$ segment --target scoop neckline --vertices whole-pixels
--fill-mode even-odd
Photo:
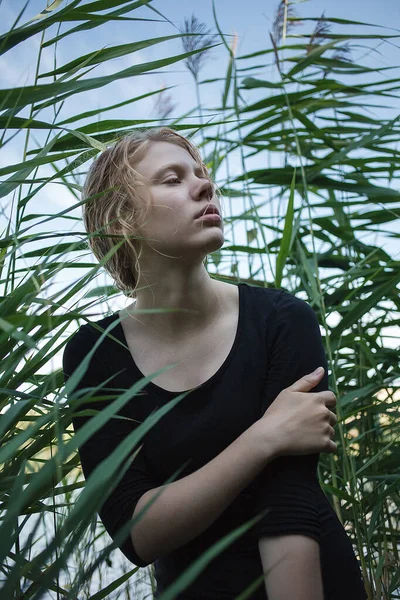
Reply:
[[[246,284],[242,282],[240,283],[231,285],[237,285],[239,298],[239,308],[236,332],[232,346],[225,360],[213,375],[200,385],[194,388],[178,391],[174,391],[168,390],[150,381],[145,386],[161,395],[172,397],[189,392],[192,393],[202,391],[209,386],[225,371],[236,352],[241,337],[245,297],[243,289]],[[129,348],[120,320],[115,328],[115,334],[125,346],[124,350],[128,353],[130,362],[140,379],[146,377],[139,368],[134,360]],[[119,310],[110,317],[115,320],[119,318]]]

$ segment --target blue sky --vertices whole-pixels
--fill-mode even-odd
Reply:
[[[57,64],[61,65],[74,58],[103,47],[129,43],[136,40],[175,34],[185,19],[193,13],[211,28],[215,28],[211,0],[155,0],[150,4],[167,16],[171,23],[157,22],[110,23],[97,29],[71,36],[59,42],[57,49]],[[215,6],[221,30],[229,36],[236,33],[238,37],[237,55],[241,55],[270,47],[269,35],[278,4],[278,0],[249,0],[242,2],[227,0],[215,0]],[[131,80],[125,79],[93,92],[87,92],[79,96],[79,104],[84,101],[95,108],[108,105],[108,100],[116,96],[122,99],[164,86],[175,85],[180,86],[171,92],[172,100],[177,106],[175,115],[179,115],[196,105],[196,100],[191,77],[182,64],[176,64],[163,71]],[[325,10],[325,16],[367,22],[389,27],[400,23],[400,0],[334,0],[310,0],[296,3],[295,9],[300,17],[319,17]],[[31,83],[34,75],[39,36],[35,36],[0,58],[0,87],[11,87]],[[88,76],[96,76],[114,70],[122,69],[136,63],[145,62],[181,52],[181,41],[177,40],[152,47],[115,61],[107,67],[100,65]],[[384,41],[369,53],[367,60],[372,67],[400,65],[400,37],[399,40]],[[226,50],[222,45],[213,50],[202,72],[203,79],[226,74],[228,58]],[[0,5],[0,29],[7,30],[25,4],[25,0],[4,0]],[[30,0],[22,20],[28,20],[41,11],[46,4],[45,0]],[[376,28],[335,25],[332,30],[339,33],[377,33]],[[42,73],[52,69],[54,57],[54,45],[42,52]],[[148,101],[135,105],[136,118],[148,117],[154,103]],[[214,86],[203,86],[202,93],[207,95],[208,102],[218,102],[220,91]],[[159,18],[151,9],[145,6],[130,15],[145,18]],[[353,59],[367,53],[366,41],[359,41],[359,47],[353,51]],[[68,116],[78,110],[72,102],[68,102],[62,115]],[[276,77],[276,69],[272,67],[259,73],[265,76]],[[301,28],[302,33],[312,31],[314,24],[310,22]],[[128,117],[132,112],[132,108],[118,112],[118,116]],[[55,35],[56,30],[54,26],[45,39]],[[382,33],[400,33],[392,31],[382,29]],[[62,32],[74,25],[63,26]]]
[[[56,56],[58,66],[87,53],[96,51],[103,47],[129,43],[133,41],[175,34],[185,18],[193,13],[210,28],[215,28],[211,0],[155,0],[150,4],[167,16],[171,23],[155,22],[110,23],[97,29],[67,37],[58,43]],[[67,102],[60,115],[60,119],[66,118],[82,111],[82,104],[89,109],[96,109],[167,86],[177,86],[169,92],[176,108],[172,116],[182,115],[196,105],[195,91],[192,77],[181,62],[161,71],[130,79],[117,80],[112,84],[98,90],[83,93]],[[269,37],[278,1],[250,0],[243,2],[224,0],[215,0],[215,6],[221,30],[229,36],[236,33],[238,37],[237,55],[241,55],[272,46]],[[325,10],[325,16],[368,22],[389,27],[400,22],[400,0],[356,0],[311,0],[294,4],[299,17],[319,17]],[[40,35],[27,40],[9,53],[0,57],[0,86],[7,88],[29,84],[33,81]],[[109,64],[101,64],[90,73],[89,77],[117,71],[132,65],[182,53],[181,42],[176,40],[153,46],[116,60]],[[376,44],[372,50],[367,48],[365,41],[360,41],[352,55],[355,60],[369,52],[368,58],[363,58],[370,66],[381,67],[400,64],[400,38]],[[212,51],[201,74],[202,79],[225,76],[228,64],[228,55],[224,46],[220,45]],[[115,118],[154,118],[154,103],[151,98],[106,115]],[[25,4],[25,0],[4,0],[0,5],[0,27],[7,30]],[[220,103],[221,85],[201,85],[202,98],[209,107]],[[45,0],[29,0],[22,22],[30,19],[42,10],[46,4]],[[376,28],[335,25],[332,30],[339,33],[376,33]],[[41,72],[52,71],[55,45],[43,50]],[[7,147],[7,162],[18,162],[20,154],[19,139]],[[267,65],[256,73],[259,77],[277,79],[276,67]],[[160,18],[149,8],[145,6],[130,15],[135,17],[150,18]],[[298,30],[303,33],[311,32],[315,24],[310,21]],[[56,34],[56,26],[45,35],[47,40]],[[63,25],[62,31],[71,28],[73,24]],[[382,33],[398,33],[391,30],[382,29]],[[52,118],[52,111],[47,111],[48,118]],[[46,112],[41,112],[41,118],[46,118]],[[0,162],[5,159],[0,154]],[[256,97],[253,91],[252,100]]]
[[[215,28],[211,0],[155,0],[150,4],[166,15],[171,22],[114,22],[93,30],[65,38],[57,45],[57,64],[62,65],[77,57],[102,48],[176,33],[185,18],[193,13],[210,28]],[[66,118],[82,111],[82,105],[87,110],[99,108],[167,86],[176,86],[170,93],[176,108],[173,116],[180,116],[197,105],[192,77],[181,62],[161,71],[135,78],[118,80],[103,88],[81,94],[67,102],[59,118]],[[227,0],[214,0],[220,27],[227,35],[238,34],[237,54],[242,55],[271,46],[269,35],[279,0],[249,0],[242,2]],[[318,17],[325,11],[325,16],[367,22],[388,27],[400,24],[400,0],[310,0],[295,3],[295,9],[301,18]],[[0,57],[0,86],[4,88],[31,84],[33,80],[40,35],[27,40],[9,53]],[[89,77],[117,71],[132,65],[182,53],[180,40],[176,40],[153,46],[116,60],[109,64],[101,64],[90,73]],[[363,62],[375,67],[400,65],[400,38],[372,45],[362,40],[352,54],[354,60],[368,53]],[[224,76],[228,66],[228,56],[225,47],[221,45],[213,50],[201,74],[203,79]],[[153,99],[147,99],[105,115],[114,118],[155,118]],[[25,0],[3,0],[0,4],[0,27],[7,30],[25,4]],[[17,137],[0,155],[0,163],[16,163],[21,160],[22,140]],[[201,85],[202,100],[211,107],[220,103],[221,85]],[[339,33],[377,33],[376,27],[335,25],[332,30]],[[45,0],[30,0],[22,20],[24,22],[39,13],[46,5]],[[54,45],[43,51],[41,72],[52,71],[54,58]],[[59,186],[51,201],[60,206],[70,205],[70,195]],[[277,79],[276,67],[268,65],[256,72],[262,78]],[[160,18],[148,7],[144,6],[129,16],[146,18]],[[311,32],[315,24],[310,21],[298,30],[303,33]],[[400,102],[390,100],[396,111],[390,111],[390,117],[399,112]],[[52,118],[52,111],[40,113],[40,118]],[[57,33],[54,26],[46,35],[47,40]],[[382,29],[382,33],[400,33],[392,30]],[[62,32],[76,24],[63,25]],[[388,72],[394,77],[398,69]],[[36,132],[36,137],[40,143],[40,133]]]
[[[66,38],[59,43],[57,49],[57,64],[62,65],[77,57],[104,47],[128,43],[138,40],[175,34],[185,18],[193,13],[210,28],[214,27],[212,0],[153,0],[152,5],[168,17],[171,23],[155,22],[110,23],[97,29]],[[196,103],[193,80],[183,64],[179,63],[161,71],[139,77],[117,81],[103,88],[82,94],[66,103],[59,118],[65,118],[85,110],[96,109],[170,85],[176,86],[170,93],[176,108],[174,115],[178,116],[193,108]],[[269,37],[278,1],[250,0],[243,2],[228,0],[214,0],[220,27],[228,35],[238,34],[238,56],[272,46]],[[325,16],[367,22],[388,27],[400,24],[400,0],[311,0],[296,3],[295,8],[300,18],[313,17],[318,18],[325,10]],[[35,36],[0,58],[0,85],[4,88],[30,84],[33,80],[40,37]],[[181,53],[181,41],[177,40],[148,48],[96,68],[89,76],[96,76],[120,70],[131,65]],[[362,40],[352,54],[354,59],[369,53],[363,62],[375,67],[400,66],[400,38],[372,45]],[[30,212],[40,212],[49,202],[55,211],[71,206],[71,194],[60,186],[48,186],[32,204]],[[221,77],[226,73],[228,58],[226,49],[221,45],[213,50],[202,73],[203,78]],[[145,100],[113,113],[107,113],[107,117],[136,118],[155,118],[153,100]],[[0,5],[0,27],[7,30],[25,4],[25,0],[4,0]],[[21,136],[8,145],[0,154],[0,164],[20,162],[23,140]],[[202,97],[207,105],[220,104],[221,86],[202,85]],[[376,33],[376,27],[335,25],[332,30],[339,33]],[[46,6],[45,0],[29,0],[23,21],[30,19]],[[53,69],[54,45],[44,51],[42,59],[42,73]],[[130,16],[146,18],[160,18],[145,5]],[[267,65],[256,73],[263,78],[277,78],[275,67]],[[302,33],[311,32],[315,24],[303,22]],[[399,112],[400,102],[391,99],[395,112]],[[52,112],[40,113],[40,118],[52,118]],[[391,29],[382,29],[382,33],[400,33]],[[47,40],[56,33],[55,27],[46,36]],[[394,244],[389,241],[388,252],[394,252]],[[63,26],[62,31],[72,27],[74,23]],[[40,133],[35,132],[36,138],[40,144]],[[391,72],[394,77],[398,70]]]
[[[103,46],[110,46],[131,42],[135,40],[174,34],[182,24],[184,19],[193,13],[210,27],[214,27],[212,0],[155,0],[151,4],[169,18],[172,23],[111,23],[98,29],[78,34],[59,43],[57,51],[59,65],[87,52],[97,50]],[[215,0],[215,6],[220,26],[224,33],[232,35],[236,32],[238,36],[238,54],[243,54],[270,47],[269,35],[278,4],[278,0],[249,0],[242,2],[227,0]],[[309,0],[296,3],[295,9],[300,17],[318,17],[325,11],[325,17],[334,17],[377,24],[387,27],[400,24],[400,0],[334,0]],[[0,74],[2,88],[27,83],[32,79],[34,72],[34,62],[39,36],[27,41],[0,61]],[[180,88],[174,99],[179,101],[180,112],[196,104],[190,76],[181,64],[168,68],[168,73],[151,75],[135,80],[135,84],[140,82],[144,89],[153,89],[160,85],[178,84]],[[400,39],[384,42],[368,58],[375,67],[400,64]],[[180,41],[176,41],[146,49],[129,57],[129,64],[156,59],[163,55],[173,54],[181,51]],[[3,0],[0,6],[0,28],[7,29],[25,4],[25,0]],[[227,56],[225,48],[221,46],[214,50],[203,73],[210,77],[226,72]],[[30,0],[22,20],[27,20],[41,11],[46,4],[44,0]],[[348,28],[342,25],[333,27],[335,32],[344,33],[356,31],[360,33],[377,32],[376,28],[372,29],[362,26]],[[147,7],[142,7],[131,15],[146,18],[157,18],[156,14]],[[51,69],[53,58],[53,46],[44,53],[43,64]],[[130,93],[129,80],[114,84],[123,92]],[[302,31],[311,31],[314,25],[310,22]],[[127,60],[115,61],[114,66],[127,64]],[[101,67],[94,71],[93,76],[101,73]],[[365,51],[360,46],[358,51],[361,56]],[[107,95],[114,93],[108,85]],[[394,31],[381,30],[385,33],[399,33]],[[100,100],[105,100],[106,96],[102,92]],[[146,110],[150,107],[147,101]]]

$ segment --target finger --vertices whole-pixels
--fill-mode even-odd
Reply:
[[[326,452],[331,453],[335,453],[337,450],[337,444],[332,440],[330,440],[329,443],[329,445],[326,451]]]
[[[328,390],[329,391],[324,392],[324,397],[325,405],[330,408],[334,408],[336,406],[337,402],[336,396],[333,392]]]
[[[324,374],[324,369],[325,368],[321,367],[322,370],[318,373],[315,372],[307,374],[292,384],[288,389],[299,392],[308,392],[318,384],[321,380]]]
[[[337,424],[338,420],[336,414],[331,411],[329,411],[329,419],[330,425],[335,426]]]

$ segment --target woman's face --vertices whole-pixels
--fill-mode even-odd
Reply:
[[[151,202],[144,224],[140,229],[140,233],[149,239],[148,244],[165,255],[189,259],[203,259],[207,254],[220,248],[224,244],[223,223],[222,219],[197,218],[199,212],[203,213],[207,205],[211,203],[221,212],[220,206],[211,182],[203,176],[199,165],[185,149],[172,143],[161,141],[151,143],[143,159],[135,165],[135,169],[148,180]],[[144,240],[144,252],[147,244]]]

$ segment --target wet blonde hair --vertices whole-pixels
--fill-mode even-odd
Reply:
[[[202,170],[202,175],[211,180],[208,171],[196,146],[189,140],[168,127],[156,128],[158,129],[137,130],[125,136],[101,153],[90,167],[83,187],[82,198],[87,200],[83,206],[83,219],[85,228],[89,235],[88,243],[96,258],[101,262],[110,251],[112,255],[104,262],[104,267],[114,281],[116,287],[128,297],[135,298],[137,285],[140,274],[139,260],[143,247],[143,242],[138,234],[138,228],[143,222],[150,206],[150,199],[147,180],[135,170],[135,165],[142,160],[151,142],[162,141],[172,143],[185,149],[199,165]]]

